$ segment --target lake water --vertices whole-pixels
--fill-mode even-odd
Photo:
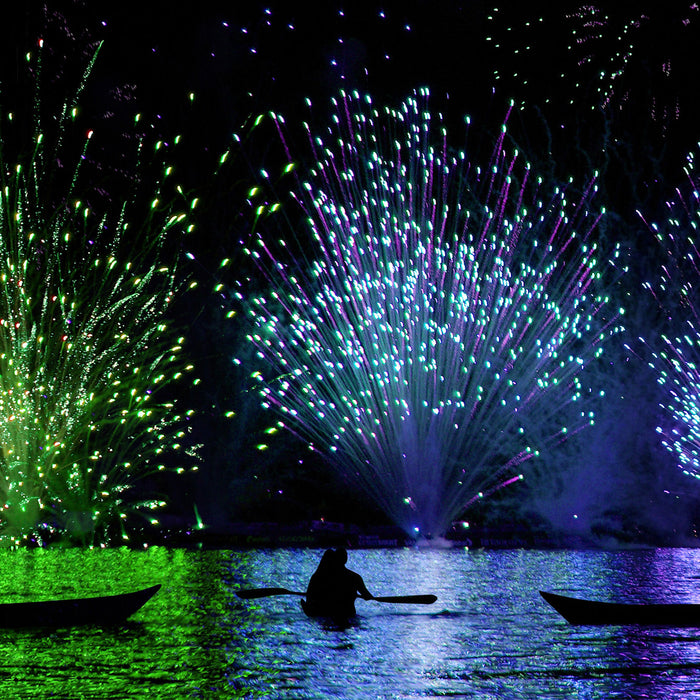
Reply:
[[[571,627],[538,596],[539,588],[609,600],[700,602],[700,551],[679,549],[609,552],[588,551],[363,550],[350,551],[349,566],[361,573],[374,595],[433,593],[440,599],[431,607],[358,601],[358,621],[346,629],[335,629],[304,616],[295,597],[285,596],[243,602],[234,595],[237,588],[275,585],[302,591],[322,554],[318,550],[191,551],[155,548],[141,552],[124,550],[0,552],[0,600],[114,593],[162,582],[163,588],[132,620],[119,628],[43,631],[0,631],[0,698],[108,698],[149,700],[196,698],[374,699],[463,697],[472,699],[575,698],[610,700],[614,698],[700,698],[700,629],[625,627]]]

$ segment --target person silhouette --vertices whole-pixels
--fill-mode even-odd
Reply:
[[[373,597],[366,586],[362,576],[346,567],[348,555],[344,547],[334,549],[330,549],[325,551],[317,568],[310,578],[306,593],[306,600],[301,601],[304,612],[310,616],[319,616],[345,620],[356,615],[355,600],[358,596],[370,601]]]

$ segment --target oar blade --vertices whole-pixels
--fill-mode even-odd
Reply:
[[[404,596],[377,596],[372,599],[380,602],[395,603],[418,604],[431,604],[437,601],[437,596],[433,595],[408,595]]]
[[[264,587],[266,588],[244,589],[239,590],[235,593],[239,598],[246,599],[254,599],[278,595],[305,595],[305,593],[292,591],[285,588],[275,587]]]

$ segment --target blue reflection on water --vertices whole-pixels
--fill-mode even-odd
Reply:
[[[281,675],[269,676],[271,695],[281,697],[396,698],[431,697],[462,695],[472,698],[637,698],[700,697],[700,688],[691,677],[700,667],[700,635],[697,631],[633,628],[571,628],[539,598],[537,591],[543,587],[606,599],[629,600],[694,600],[693,584],[699,556],[696,551],[670,550],[627,552],[553,552],[509,551],[487,552],[412,550],[351,552],[350,566],[362,572],[371,591],[376,594],[436,593],[440,599],[433,609],[358,601],[359,625],[347,631],[332,633],[302,616],[295,601],[289,599],[261,600],[254,606],[270,623],[268,645],[262,649],[258,664],[264,669],[266,659],[286,660],[286,668],[295,670],[291,681]],[[255,557],[260,573],[254,585],[265,585],[274,579],[279,585],[298,588],[312,571],[321,552],[298,552],[294,574],[277,569],[277,552],[260,552]],[[294,641],[285,636],[282,645],[274,633],[275,622],[284,620]]]
[[[358,619],[344,630],[304,617],[297,597],[283,596],[243,602],[234,595],[238,588],[276,585],[302,591],[322,554],[321,550],[281,550],[197,552],[158,550],[148,551],[0,553],[0,600],[15,600],[23,590],[30,597],[117,592],[161,581],[164,589],[127,624],[115,629],[0,632],[0,697],[127,698],[416,698],[436,697],[503,698],[700,698],[700,629],[621,627],[571,627],[540,599],[538,589],[556,590],[604,600],[700,602],[698,583],[700,552],[693,550],[664,550],[616,552],[420,550],[416,549],[351,551],[349,565],[361,573],[374,595],[433,593],[440,599],[432,607],[357,601]]]

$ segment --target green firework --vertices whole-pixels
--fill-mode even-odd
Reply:
[[[130,510],[151,510],[159,501],[139,497],[133,488],[135,481],[166,467],[165,453],[179,446],[187,416],[178,411],[169,388],[187,369],[180,343],[168,326],[168,313],[175,296],[182,289],[173,239],[187,231],[188,217],[161,202],[169,188],[169,167],[152,188],[153,197],[141,215],[134,197],[128,196],[104,212],[93,212],[87,202],[94,198],[85,158],[94,131],[80,137],[74,150],[79,121],[78,97],[72,95],[53,121],[51,136],[43,132],[40,103],[30,143],[14,162],[7,159],[6,144],[16,144],[16,132],[23,126],[12,112],[2,112],[0,126],[0,403],[0,527],[7,542],[18,542],[45,531],[57,531],[84,542],[104,541],[115,531],[127,537],[122,524]],[[162,144],[155,145],[160,154],[166,150]]]

